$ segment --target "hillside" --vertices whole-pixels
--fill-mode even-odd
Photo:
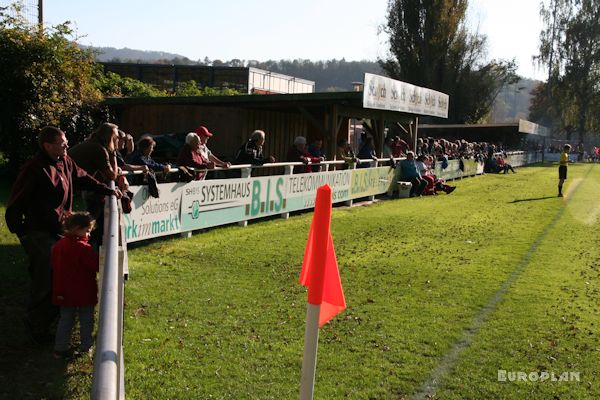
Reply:
[[[184,56],[178,54],[160,51],[151,51],[123,48],[119,49],[112,47],[94,47],[81,45],[80,48],[90,49],[97,52],[96,60],[102,62],[116,61],[119,62],[135,62],[154,63],[158,61],[177,60],[181,63],[185,63],[181,61],[187,60],[190,65],[196,63]]]

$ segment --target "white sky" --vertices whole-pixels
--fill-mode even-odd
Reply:
[[[306,0],[292,2],[288,0],[173,0],[167,1],[131,0],[84,1],[80,0],[44,0],[44,19],[46,23],[55,24],[69,20],[74,22],[83,44],[121,48],[125,47],[142,50],[154,50],[180,54],[194,60],[207,58],[226,60],[237,58],[242,60],[293,59],[300,58],[314,60],[338,59],[355,60],[373,60],[386,54],[385,38],[377,35],[377,27],[385,22],[387,0]],[[537,52],[539,33],[541,26],[539,15],[539,0],[470,0],[469,24],[488,37],[489,58],[516,59],[519,65],[518,73],[525,77],[543,78],[544,72],[535,69],[531,59]]]

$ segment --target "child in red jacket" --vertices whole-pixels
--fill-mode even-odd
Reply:
[[[78,314],[80,325],[80,352],[88,352],[93,344],[92,335],[94,320],[94,307],[97,303],[97,284],[96,277],[99,267],[99,255],[88,242],[90,233],[94,227],[95,221],[88,212],[78,212],[68,216],[64,223],[65,236],[54,245],[52,252],[53,284],[53,303],[60,307],[60,318],[58,323],[54,349],[54,357],[59,358],[67,356],[70,352],[71,333],[74,323],[76,314]]]

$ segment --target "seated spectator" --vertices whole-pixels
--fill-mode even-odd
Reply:
[[[430,170],[425,161],[428,157],[424,155],[419,155],[415,162],[417,169],[422,179],[426,180],[427,184],[423,192],[423,194],[431,195],[435,194],[435,180],[436,182],[435,176]]]
[[[145,173],[149,171],[148,165],[135,165],[129,164],[125,162],[125,157],[134,152],[133,137],[120,130],[117,132],[119,133],[116,144],[116,154],[115,152],[118,167],[125,171],[133,172],[138,171]]]
[[[171,170],[171,165],[159,163],[155,161],[151,158],[151,154],[156,146],[156,142],[149,136],[143,136],[138,142],[138,149],[133,152],[127,159],[126,161],[131,164],[136,165],[146,165],[151,170],[156,172],[160,172],[169,173]]]
[[[382,153],[383,158],[393,158],[393,150],[392,152],[393,143],[394,139],[390,136],[386,136],[383,147],[383,155]]]
[[[288,150],[286,161],[293,162],[300,162],[306,165],[298,166],[294,166],[294,173],[305,173],[312,172],[312,168],[307,164],[317,164],[324,160],[320,157],[314,157],[307,151],[306,144],[306,138],[299,136],[295,138],[293,146]]]
[[[489,173],[497,173],[501,171],[503,169],[499,169],[496,158],[493,155],[492,157],[488,157],[485,161],[484,172]]]
[[[358,158],[354,154],[347,140],[343,138],[339,140],[336,153],[336,160],[342,160],[346,163],[336,169],[348,169],[350,165],[354,165],[358,162]]]
[[[406,153],[409,149],[409,145],[403,140],[399,137],[401,136],[397,136],[393,139],[392,144],[392,154],[394,158],[396,158],[405,157]]]
[[[517,173],[516,172],[512,166],[506,162],[504,156],[499,154],[496,159],[496,161],[498,168],[497,172],[503,171],[504,174],[507,174],[509,170],[513,172],[513,173]]]
[[[379,159],[376,156],[375,146],[373,137],[369,135],[365,138],[364,142],[361,147],[357,156],[360,160],[369,159],[376,161]],[[371,162],[362,162],[359,164],[359,168],[366,168],[371,166]]]
[[[208,149],[207,145],[208,139],[214,135],[204,126],[201,126],[194,131],[198,136],[200,140],[198,151],[201,155],[203,159],[208,161],[213,164],[213,169],[214,166],[222,168],[229,168],[231,165],[231,163],[222,161],[217,157]],[[211,168],[210,165],[209,163],[209,168]]]
[[[394,159],[393,152],[394,142],[394,138],[390,136],[387,136],[384,141],[383,151],[382,155],[384,159],[390,159],[389,164],[393,169],[395,166],[396,162]]]
[[[179,167],[192,168],[196,170],[194,174],[194,180],[203,180],[206,175],[206,169],[210,169],[214,168],[214,163],[205,158],[199,150],[201,145],[201,139],[195,132],[191,132],[186,135],[184,147],[183,145],[180,151],[176,162]]]
[[[325,161],[326,160],[326,156],[323,150],[322,145],[323,143],[322,139],[316,138],[308,147],[308,152],[312,157],[321,159],[321,161]],[[312,165],[312,172],[318,172],[322,169],[320,165]]]
[[[418,170],[415,161],[414,154],[411,150],[407,154],[407,158],[401,161],[400,161],[399,165],[401,172],[402,179],[412,182],[412,186],[410,192],[410,197],[421,196],[427,184],[427,181],[421,177],[421,175]]]
[[[433,157],[429,156],[422,155],[417,158],[415,163],[420,174],[422,178],[427,181],[427,185],[424,190],[422,194],[433,195],[437,195],[440,190],[448,194],[452,193],[456,188],[452,186],[446,185],[442,179],[438,179],[432,169],[431,164]]]
[[[119,146],[118,151],[123,159],[130,155],[134,150],[134,140],[132,135],[128,134],[121,130],[118,130],[119,136],[119,141],[124,143]]]
[[[251,135],[250,139],[238,149],[234,163],[237,164],[243,164],[262,165],[266,163],[271,163],[275,162],[275,158],[271,156],[263,156],[263,147],[265,140],[265,132],[261,130],[255,130]]]

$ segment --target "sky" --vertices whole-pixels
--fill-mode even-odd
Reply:
[[[97,46],[162,51],[179,54],[194,60],[212,59],[229,60],[308,59],[313,61],[330,59],[373,60],[387,55],[386,37],[378,32],[378,27],[386,22],[388,0],[304,0],[300,1],[278,0],[172,0],[168,1],[124,0],[83,1],[79,0],[44,0],[44,22],[53,25],[69,20],[73,22],[82,44]],[[517,73],[527,78],[543,79],[545,72],[534,67],[531,57],[537,53],[541,23],[539,15],[539,0],[471,0],[468,17],[469,27],[488,37],[488,59],[515,59],[519,66]],[[0,0],[1,5],[10,1]],[[38,4],[31,0],[25,3]]]

